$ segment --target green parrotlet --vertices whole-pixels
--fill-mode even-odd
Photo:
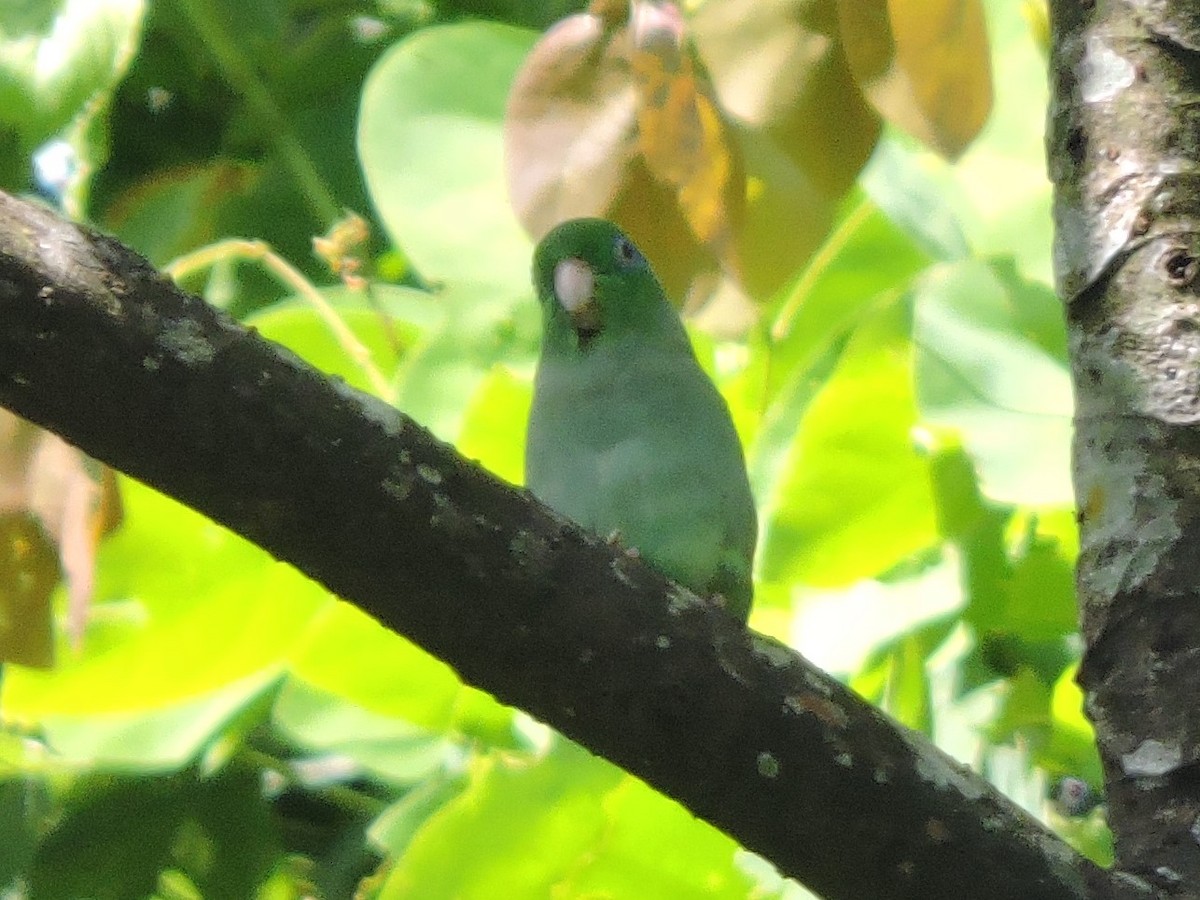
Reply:
[[[741,446],[726,403],[699,365],[684,327],[644,256],[617,226],[602,219],[576,219],[557,226],[537,245],[532,272],[543,315],[543,337],[526,444],[525,484],[539,500],[582,526],[633,549],[673,579],[701,595],[722,597],[727,610],[745,621],[752,599],[751,567],[757,536],[757,521]]]

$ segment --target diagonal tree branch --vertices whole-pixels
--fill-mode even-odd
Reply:
[[[176,497],[262,546],[454,666],[464,679],[533,714],[650,783],[828,898],[1063,898],[1152,896],[1132,882],[1094,867],[974,775],[781,645],[745,630],[722,612],[459,457],[402,414],[327,377],[176,287],[121,244],[66,222],[42,207],[0,194],[0,404],[64,436],[94,456]]]

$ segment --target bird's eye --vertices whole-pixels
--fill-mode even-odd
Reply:
[[[614,246],[614,250],[617,261],[623,266],[630,267],[641,265],[645,263],[645,259],[635,245],[625,235],[616,235]]]

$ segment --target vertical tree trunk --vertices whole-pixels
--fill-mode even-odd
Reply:
[[[1200,7],[1192,0],[1052,0],[1052,96],[1048,137],[1049,168],[1054,190],[1056,284],[1067,307],[1077,406],[1074,471],[1081,535],[1077,580],[1086,651],[1079,676],[1103,760],[1118,867],[1144,876],[1168,893],[1200,897],[1200,548],[1200,310],[1197,224],[1200,213]]]

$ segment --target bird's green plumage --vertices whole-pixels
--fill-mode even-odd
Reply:
[[[730,611],[744,619],[748,614],[752,593],[751,566],[758,529],[742,451],[725,402],[698,363],[681,322],[645,259],[615,225],[600,219],[578,219],[556,226],[535,250],[533,274],[543,318],[543,338],[526,446],[526,484],[539,499],[574,521],[604,536],[614,533],[672,578],[703,595],[722,594]],[[570,313],[557,288],[569,294],[582,277],[591,300]]]

